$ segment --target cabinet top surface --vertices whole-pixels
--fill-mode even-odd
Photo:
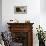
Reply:
[[[6,23],[9,25],[33,25],[35,23]]]

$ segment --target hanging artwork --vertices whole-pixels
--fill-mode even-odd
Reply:
[[[27,12],[27,6],[15,6],[14,9],[14,13],[17,14],[26,14]]]

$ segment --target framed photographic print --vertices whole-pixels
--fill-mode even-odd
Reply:
[[[15,6],[14,9],[14,13],[17,14],[26,14],[27,12],[27,6]]]

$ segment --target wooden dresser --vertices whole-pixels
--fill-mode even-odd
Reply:
[[[12,37],[13,41],[15,41],[17,43],[22,43],[22,45],[20,46],[33,46],[33,30],[31,29],[33,29],[32,25],[34,24],[32,23],[6,23],[10,26],[8,27],[10,32],[12,33]],[[19,46],[19,45],[18,44],[18,46]]]

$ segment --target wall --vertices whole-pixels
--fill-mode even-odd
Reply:
[[[34,37],[33,37],[33,44],[34,46],[38,46],[38,40],[36,36],[36,27],[38,27],[39,24],[41,24],[42,27],[43,27],[44,30],[46,29],[45,27],[46,27],[46,22],[45,21],[46,20],[46,16],[41,12],[42,11],[41,9],[43,6],[41,6],[42,5],[42,2],[40,2],[40,0],[2,0],[2,26],[3,26],[3,29],[2,29],[3,31],[7,31],[8,30],[7,22],[12,19],[14,19],[14,20],[16,19],[19,20],[19,22],[25,22],[25,20],[30,20],[31,23],[34,23],[34,25],[33,25],[33,35]],[[24,5],[24,6],[27,6],[27,14],[14,14],[14,6],[21,5],[21,6]],[[40,4],[41,3],[41,5]],[[41,6],[41,7],[40,6]]]
[[[0,31],[2,31],[2,0],[0,0]]]
[[[26,1],[28,0],[22,0],[24,1],[20,0],[19,1],[17,0],[3,0],[2,3],[2,20],[3,26],[5,26],[7,22],[11,19],[16,19],[20,21],[20,22],[24,22],[26,20],[30,20],[32,22],[37,23],[38,22],[39,24],[39,20],[40,8],[40,0],[39,1],[37,0],[32,0],[28,1],[30,0]],[[16,6],[17,5],[26,5],[27,7],[27,14],[14,14],[14,6]],[[38,21],[37,22],[37,20],[38,20]],[[5,27],[5,29],[6,29],[6,28]]]
[[[45,22],[46,18],[46,0],[40,0],[40,23],[43,28],[44,31],[46,31],[46,20]]]
[[[40,0],[40,6],[41,12],[45,14],[46,12],[46,0]]]

